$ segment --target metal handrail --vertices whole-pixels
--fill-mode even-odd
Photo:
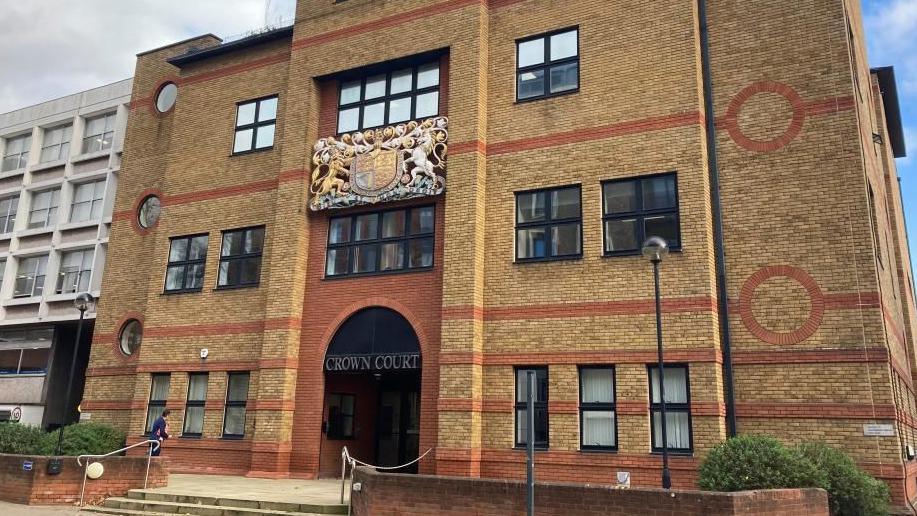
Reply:
[[[340,504],[344,503],[346,480],[346,468],[349,463],[351,467],[350,472],[350,481],[353,486],[353,473],[354,469],[357,464],[364,466],[373,468],[377,470],[388,470],[390,471],[404,468],[420,461],[434,449],[432,447],[412,461],[398,466],[377,466],[359,460],[351,456],[347,447],[344,446],[341,453],[342,459],[341,492],[340,499]],[[348,516],[350,515],[352,503],[352,498],[348,500]]]
[[[77,456],[77,464],[84,467],[84,471],[80,497],[79,507],[83,506],[84,495],[88,468],[90,461],[87,460],[84,466],[82,462],[82,459],[101,459],[124,452],[142,445],[149,445],[148,457],[144,483],[144,489],[146,489],[151,461],[152,453],[160,447],[160,440],[148,439],[106,454],[97,455],[95,454],[85,454]]]

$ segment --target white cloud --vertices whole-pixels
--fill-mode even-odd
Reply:
[[[889,2],[878,1],[867,7],[865,19],[870,61],[872,66],[889,64],[895,66],[899,92],[905,96],[917,95],[917,35],[917,0],[893,0]]]
[[[241,33],[264,25],[266,19],[273,23],[280,18],[291,19],[295,0],[272,0],[266,14],[267,0],[5,0],[0,11],[0,68],[0,113],[119,80],[132,76],[137,53],[190,37],[211,32],[222,37]]]

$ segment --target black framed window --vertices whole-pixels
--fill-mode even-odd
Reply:
[[[193,373],[189,375],[189,380],[183,427],[182,436],[198,437],[202,435],[203,431],[205,405],[208,385],[208,373]]]
[[[151,375],[151,385],[150,396],[148,404],[147,418],[145,432],[148,433],[152,430],[152,426],[156,419],[160,417],[165,409],[170,387],[170,373],[159,373]]]
[[[246,417],[246,410],[250,379],[250,372],[233,372],[228,374],[227,381],[227,391],[224,411],[223,428],[223,437],[232,438],[239,438],[244,437]]]
[[[413,66],[408,66],[351,80],[342,81],[339,92],[338,133],[343,133],[436,116],[439,114],[439,95],[440,81],[439,60]]]
[[[218,282],[218,288],[228,288],[252,286],[256,286],[260,283],[261,266],[265,226],[223,231]]]
[[[333,440],[354,439],[354,426],[355,396],[350,394],[331,394],[329,397],[327,438]]]
[[[623,180],[615,180],[603,182],[603,205],[604,251],[605,255],[631,254],[639,253],[643,242],[650,236],[659,236],[666,240],[670,249],[681,249],[679,212],[676,174],[671,173]]]
[[[326,263],[326,277],[380,273],[390,273],[408,270],[427,269],[433,266],[435,216],[434,205],[420,207],[358,214],[330,219]]]
[[[574,27],[517,40],[517,101],[529,100],[543,98],[577,91],[579,87],[579,59],[578,28]]]
[[[584,367],[579,367],[580,390],[580,429],[581,449],[617,450],[616,388],[614,366]]]
[[[196,292],[202,289],[204,276],[209,234],[175,237],[170,240],[170,249],[166,275],[165,292],[173,293],[180,292]]]
[[[548,399],[548,367],[516,367],[515,372],[515,383],[516,387],[515,406],[515,447],[525,447],[527,443],[527,413],[528,371],[535,371],[536,387],[534,398],[534,419],[535,423],[534,434],[535,438],[534,447],[539,448],[547,448],[549,444]]]
[[[274,96],[244,102],[237,104],[237,111],[233,149],[233,154],[237,154],[273,148],[278,104],[278,96]]]
[[[578,257],[582,256],[582,230],[581,189],[579,185],[516,193],[516,261],[529,261]]]
[[[692,430],[690,408],[690,391],[688,369],[688,365],[671,365],[665,364],[664,369],[665,382],[667,435],[668,450],[676,452],[692,452]],[[652,447],[653,451],[661,451],[662,436],[661,423],[661,399],[659,389],[659,373],[658,366],[649,365],[648,369],[649,377]]]

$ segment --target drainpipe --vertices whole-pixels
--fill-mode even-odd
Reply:
[[[698,0],[699,29],[704,93],[706,134],[711,203],[713,220],[718,309],[723,366],[724,394],[726,405],[726,418],[728,437],[734,437],[737,433],[735,406],[733,366],[731,352],[731,336],[729,322],[729,314],[727,280],[724,245],[717,147],[716,127],[711,66],[710,61],[709,38],[706,0]]]

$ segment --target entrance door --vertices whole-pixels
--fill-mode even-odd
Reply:
[[[378,410],[376,454],[376,464],[380,466],[395,466],[412,461],[419,455],[419,412],[420,396],[416,378],[411,382],[402,377],[392,381],[382,383]],[[402,473],[413,473],[417,471],[417,463],[396,471]]]

